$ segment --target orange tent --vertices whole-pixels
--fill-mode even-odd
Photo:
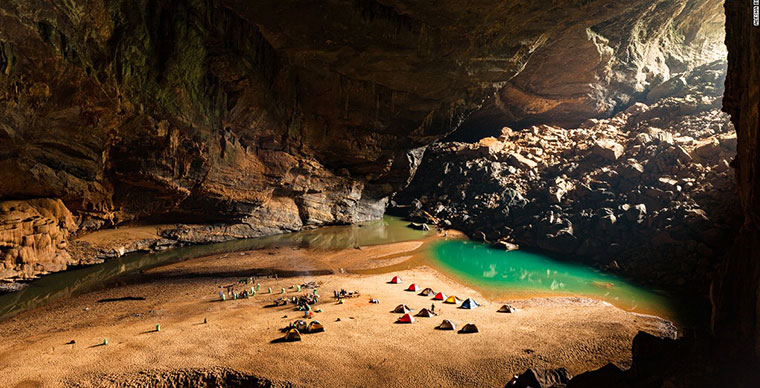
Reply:
[[[446,295],[441,292],[439,292],[434,296],[433,300],[444,300],[446,299]]]
[[[412,315],[409,313],[407,313],[398,319],[398,322],[403,323],[414,323],[414,319]]]
[[[390,283],[399,284],[402,282],[401,278],[398,276],[394,276],[390,282]]]
[[[411,291],[415,292],[419,290],[419,286],[418,286],[414,283],[408,287],[406,291]]]

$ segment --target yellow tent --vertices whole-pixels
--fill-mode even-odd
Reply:
[[[324,327],[319,321],[313,320],[315,321],[310,322],[308,326],[308,332],[311,333],[323,332],[324,331]]]
[[[293,328],[293,329],[288,330],[284,337],[284,341],[291,342],[297,341],[301,341],[301,337],[300,333],[297,329]]]
[[[460,303],[460,299],[459,299],[455,296],[451,295],[453,296],[449,296],[444,302],[444,303],[451,304],[456,304]]]

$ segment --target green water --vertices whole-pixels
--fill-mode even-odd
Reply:
[[[600,299],[627,310],[669,316],[668,299],[664,296],[635,285],[615,276],[587,266],[556,260],[544,255],[521,250],[509,251],[498,250],[477,242],[458,240],[435,242],[431,248],[432,260],[443,270],[469,286],[483,290],[488,294],[497,296],[502,295],[559,294],[582,295]]]
[[[320,250],[333,250],[414,240],[423,238],[428,232],[419,231],[407,227],[408,223],[396,217],[387,216],[382,219],[353,225],[325,227],[306,231],[249,239],[234,240],[220,243],[173,248],[165,251],[153,253],[135,253],[108,260],[103,263],[43,276],[31,282],[27,288],[17,292],[0,295],[0,320],[6,319],[28,309],[85,292],[106,287],[118,279],[139,271],[194,258],[218,254],[280,246],[296,246],[304,248]]]

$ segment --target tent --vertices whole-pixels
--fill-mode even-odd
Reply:
[[[458,332],[461,333],[476,333],[479,331],[476,325],[472,323],[467,323],[469,324],[464,325],[460,331]]]
[[[434,296],[433,300],[444,300],[446,299],[446,295],[441,292],[439,292]]]
[[[410,309],[407,305],[403,304],[400,304],[391,312],[396,313],[404,314],[408,313],[413,309]]]
[[[400,284],[402,281],[400,277],[398,276],[394,276],[390,282],[391,283],[396,284]]]
[[[311,333],[315,333],[322,332],[324,331],[324,327],[319,321],[315,320],[311,322],[310,322],[308,326],[308,332]]]
[[[432,294],[434,294],[434,291],[430,288],[429,287],[422,290],[419,295],[422,296],[429,296]]]
[[[435,313],[430,310],[426,308],[423,308],[420,312],[416,314],[416,316],[423,317],[431,317],[436,315]]]
[[[400,323],[414,323],[414,319],[411,314],[407,313],[398,319],[399,324]]]
[[[451,321],[447,319],[444,319],[441,324],[437,327],[437,329],[442,330],[455,330],[456,327],[454,323]]]
[[[419,291],[419,286],[418,286],[414,283],[408,287],[406,291],[412,291],[414,292]]]
[[[300,332],[296,329],[294,328],[287,331],[283,339],[284,341],[289,342],[300,341],[301,337]]]
[[[291,326],[293,327],[300,332],[306,332],[307,330],[307,323],[303,320],[298,320]]]
[[[460,308],[467,309],[473,309],[480,306],[480,305],[471,298],[467,298],[461,305]]]
[[[444,303],[451,304],[457,304],[461,302],[461,300],[455,296],[452,295],[445,299]]]
[[[516,311],[516,310],[513,306],[506,304],[505,304],[501,306],[501,308],[496,312],[505,313],[512,313]]]

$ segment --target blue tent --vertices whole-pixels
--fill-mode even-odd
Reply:
[[[460,306],[460,308],[469,309],[473,309],[479,306],[480,305],[471,298],[467,298]]]

